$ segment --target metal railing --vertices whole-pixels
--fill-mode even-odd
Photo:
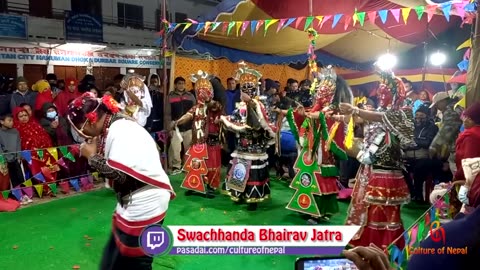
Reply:
[[[121,18],[113,16],[102,16],[103,24],[127,28],[147,30],[154,30],[158,31],[160,23],[150,22],[145,21],[126,18]],[[11,14],[26,15],[36,17],[30,14],[30,9],[29,4],[15,2],[13,1],[8,1],[7,9],[7,13]],[[64,20],[66,13],[70,10],[65,10],[52,8],[51,16],[45,16],[45,18],[55,19],[60,20]]]

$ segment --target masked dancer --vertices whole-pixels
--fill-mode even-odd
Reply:
[[[145,78],[138,74],[130,73],[123,77],[120,86],[123,90],[124,96],[121,103],[121,106],[127,114],[128,116],[132,117],[143,127],[147,124],[147,120],[151,113],[153,105],[152,106],[152,101],[148,87],[144,83]]]
[[[405,113],[403,106],[406,93],[402,81],[391,73],[382,71],[380,85],[377,91],[380,108],[376,111],[369,111],[360,109],[349,104],[339,104],[343,114],[352,114],[370,122],[366,129],[363,147],[357,158],[362,165],[357,177],[350,206],[348,210],[346,224],[361,226],[360,230],[354,237],[350,244],[354,246],[366,246],[372,243],[380,247],[385,248],[405,231],[400,215],[400,205],[410,202],[410,193],[402,172],[404,167],[402,161],[402,149],[414,146],[414,123],[409,110]],[[402,245],[404,239],[400,239],[397,245]]]
[[[209,198],[213,198],[215,190],[219,187],[220,181],[221,159],[220,130],[220,117],[223,111],[223,107],[220,102],[213,100],[214,94],[210,76],[205,72],[201,70],[191,76],[191,80],[195,85],[197,104],[178,120],[174,122],[175,127],[189,122],[193,120],[192,135],[192,145],[186,154],[187,158],[183,170],[187,172],[181,187],[187,189],[187,195],[191,192],[198,192],[204,194]]]
[[[268,198],[270,194],[267,148],[275,143],[276,128],[268,120],[268,116],[264,106],[257,98],[259,94],[258,82],[262,75],[257,71],[242,64],[242,66],[238,69],[235,80],[239,81],[241,90],[241,101],[238,108],[229,116],[221,116],[221,120],[225,127],[235,133],[238,141],[236,149],[232,154],[233,158],[226,182],[226,189],[234,202],[239,202],[243,201],[249,204],[248,210],[253,211],[257,209],[257,204]]]
[[[113,226],[110,239],[104,251],[100,269],[104,270],[117,269],[152,269],[153,258],[145,254],[139,243],[139,237],[143,229],[152,224],[162,224],[168,208],[169,202],[175,195],[168,178],[161,165],[160,156],[154,140],[146,130],[136,123],[134,119],[120,113],[119,106],[111,96],[105,96],[101,99],[96,98],[88,92],[73,101],[68,107],[67,118],[77,133],[86,138],[86,142],[82,143],[80,147],[81,156],[87,158],[90,166],[110,180],[113,188],[117,194],[118,201],[113,218]]]
[[[346,160],[347,156],[344,150],[344,118],[337,122],[329,118],[332,113],[337,110],[340,102],[353,103],[353,95],[351,89],[341,77],[337,76],[333,68],[329,66],[321,70],[321,74],[315,74],[314,89],[316,89],[314,105],[310,112],[305,113],[303,108],[288,111],[287,116],[291,129],[301,148],[300,153],[295,166],[298,170],[297,174],[291,183],[290,188],[297,190],[286,208],[306,215],[310,224],[317,224],[319,220],[326,221],[339,211],[337,196],[339,189],[337,182],[339,173],[335,163],[339,160]]]

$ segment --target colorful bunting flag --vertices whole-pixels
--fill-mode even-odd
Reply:
[[[427,11],[426,9],[427,15],[427,21],[430,22],[433,17],[433,16],[436,12],[437,8],[436,6],[427,6]]]
[[[204,22],[200,22],[202,23],[198,23],[197,26],[196,30],[194,31],[198,32],[202,30],[204,28],[205,24]]]
[[[378,13],[380,17],[383,24],[385,24],[386,23],[388,14],[388,10],[381,10],[379,11],[378,12]]]
[[[256,26],[258,22],[254,20],[255,21],[251,21],[250,26],[252,36],[253,34],[254,36],[254,34],[256,30]]]
[[[258,31],[264,23],[264,20],[258,20],[255,30],[257,33]]]
[[[64,181],[63,181],[59,183],[60,188],[62,192],[62,193],[67,194],[70,192],[70,186],[68,182]]]
[[[72,186],[74,189],[74,190],[78,192],[79,190],[80,192],[80,187],[78,181],[78,179],[72,179],[69,181]]]
[[[43,174],[42,173],[38,173],[32,177],[34,177],[34,178],[43,183],[45,182],[45,178]]]
[[[239,35],[243,36],[245,32],[249,25],[249,21],[244,21],[242,25],[241,34]],[[165,140],[162,136],[162,140],[160,137],[160,135],[158,140],[161,142],[166,143],[166,138]],[[161,134],[163,135],[167,135],[166,134],[162,132]],[[165,136],[164,136],[165,138],[167,137]]]
[[[450,2],[446,2],[448,3],[443,3],[442,6],[442,11],[447,21],[450,21],[450,12],[451,14],[452,3]]]
[[[264,29],[264,36],[266,36],[267,32],[269,27],[276,23],[279,20],[273,19],[271,20],[265,20]]]
[[[283,29],[291,25],[295,20],[295,18],[289,18],[285,24],[282,29]]]
[[[425,11],[425,6],[418,6],[414,8],[417,15],[418,20],[422,20],[421,19]]]
[[[33,188],[31,187],[25,187],[20,190],[24,191],[22,192],[28,196],[28,198],[32,198],[33,196]]]
[[[374,11],[370,11],[372,12],[368,12],[368,18],[371,23],[375,23],[376,17],[376,12]]]
[[[326,15],[328,16],[324,16],[323,20],[321,21],[320,28],[322,28],[325,22],[326,22],[333,17],[330,15]]]
[[[0,165],[5,165],[6,161],[3,155],[0,155]]]
[[[15,197],[18,201],[20,201],[22,196],[22,194],[20,189],[12,189],[11,192]]]
[[[280,19],[279,23],[277,27],[276,33],[278,33],[283,27],[286,21],[286,19]]]
[[[235,23],[236,27],[236,35],[238,38],[241,28],[241,27],[243,23],[244,22],[239,21]]]
[[[50,183],[52,184],[48,184],[48,186],[54,195],[58,194],[57,193],[57,184],[55,183]]]
[[[26,150],[24,151],[22,151],[21,154],[22,158],[28,162],[30,165],[32,162],[32,156],[30,151]]]
[[[22,184],[26,187],[31,187],[32,185],[32,181],[33,180],[29,179],[27,180]]]
[[[11,191],[6,190],[8,191],[2,191],[2,195],[5,200],[8,199],[10,192]]]
[[[296,17],[295,24],[295,28],[299,28],[300,23],[304,20],[302,19],[305,19],[305,17],[298,17],[297,19]]]
[[[47,150],[50,155],[56,160],[58,160],[58,152],[57,148],[51,147],[53,148],[48,148]]]
[[[318,21],[317,27],[318,26],[320,26],[324,18],[324,16],[317,16],[315,17]]]
[[[457,51],[465,48],[471,48],[472,46],[472,41],[470,37],[468,40],[467,40],[457,47],[456,51],[457,49]]]
[[[363,26],[365,21],[365,17],[366,13],[364,12],[358,12],[357,15],[358,20],[361,26]]]
[[[205,36],[210,27],[211,23],[212,22],[205,22],[204,33]],[[155,141],[155,138],[154,139]]]
[[[332,29],[335,28],[341,18],[342,18],[343,14],[337,14],[335,15],[334,16],[334,17],[332,25]]]
[[[310,16],[306,18],[306,21],[304,27],[304,31],[305,31],[309,28],[313,21],[315,17],[311,16]]]
[[[408,18],[411,11],[411,8],[403,8],[401,9],[402,13],[402,17],[405,24],[407,24]]]
[[[182,33],[183,33],[189,28],[192,26],[192,23],[186,23],[184,26],[183,31],[182,29]]]
[[[34,185],[35,190],[36,190],[39,197],[42,198],[43,192],[43,185],[39,184],[38,185]]]
[[[391,9],[390,11],[392,14],[394,18],[397,22],[398,23],[399,23],[400,15],[400,9]]]

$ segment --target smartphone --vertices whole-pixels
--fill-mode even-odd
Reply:
[[[354,263],[348,259],[342,256],[331,256],[327,257],[316,257],[302,258],[298,258],[295,264],[295,270],[358,270]]]

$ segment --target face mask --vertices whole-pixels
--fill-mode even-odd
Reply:
[[[53,119],[57,116],[57,112],[55,111],[50,111],[52,112],[47,112],[46,116],[48,117],[46,118]]]
[[[458,194],[458,198],[463,204],[468,205],[469,201],[468,200],[468,191],[469,191],[465,186],[461,186],[459,191]]]

